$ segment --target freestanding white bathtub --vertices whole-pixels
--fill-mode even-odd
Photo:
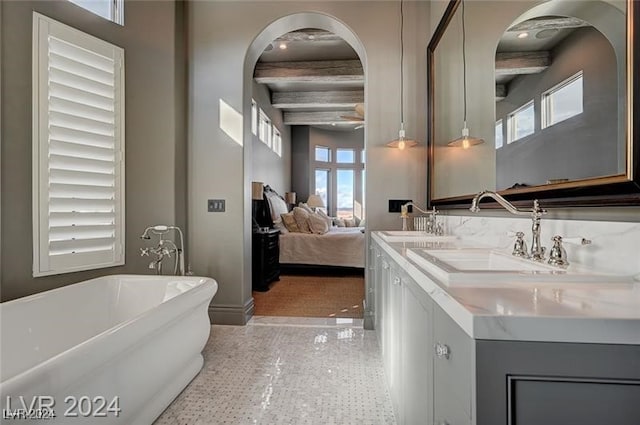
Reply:
[[[113,275],[90,280],[0,304],[0,403],[2,410],[1,423],[94,424],[151,424],[200,370],[203,364],[202,350],[209,336],[210,328],[208,306],[217,289],[216,280],[199,277],[123,275]],[[53,410],[55,418],[46,420],[34,419],[49,415]],[[31,420],[17,420],[26,414]]]

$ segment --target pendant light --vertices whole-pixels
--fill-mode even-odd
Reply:
[[[484,139],[470,136],[469,130],[467,126],[467,95],[466,72],[466,42],[465,19],[465,1],[461,0],[462,24],[462,48],[463,70],[463,92],[464,114],[462,134],[462,137],[456,139],[449,142],[447,146],[456,147],[462,147],[463,149],[467,149],[472,146],[484,143]]]
[[[400,46],[401,50],[400,55],[400,95],[401,99],[400,106],[400,110],[401,120],[399,134],[398,138],[386,144],[388,147],[397,148],[401,150],[418,145],[416,141],[411,139],[407,139],[404,127],[404,102],[403,65],[404,55],[403,32],[404,23],[403,8],[403,0],[400,0]]]

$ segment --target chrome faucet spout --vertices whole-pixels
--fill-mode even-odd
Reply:
[[[499,194],[491,191],[486,190],[479,193],[473,198],[471,208],[470,206],[470,211],[476,213],[480,211],[480,207],[479,204],[481,200],[487,197],[492,198],[508,211],[515,215],[531,215],[532,211],[526,211],[520,210],[512,204]]]
[[[531,217],[532,221],[532,240],[530,258],[537,261],[543,261],[546,248],[541,246],[540,239],[540,221],[542,216],[548,212],[545,209],[541,208],[537,199],[533,201],[533,207],[529,210],[521,210],[516,207],[499,194],[491,191],[486,190],[477,194],[472,200],[470,211],[476,213],[480,211],[479,202],[486,197],[492,198],[508,211],[515,215],[523,215]]]

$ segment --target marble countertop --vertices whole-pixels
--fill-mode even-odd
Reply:
[[[470,336],[477,339],[593,343],[624,344],[640,344],[640,282],[620,283],[512,282],[507,284],[489,287],[450,287],[439,281],[406,256],[409,248],[425,248],[425,242],[386,242],[373,231],[372,236],[390,257],[431,296],[434,301]]]

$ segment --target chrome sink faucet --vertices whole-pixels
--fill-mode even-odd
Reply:
[[[544,261],[545,247],[541,247],[540,236],[540,224],[542,215],[547,214],[546,210],[540,207],[538,200],[533,200],[533,206],[531,210],[520,210],[500,195],[494,192],[485,190],[477,194],[473,199],[470,211],[475,213],[480,211],[479,202],[488,196],[496,201],[508,211],[515,215],[519,215],[530,216],[532,219],[532,240],[530,252],[530,259],[537,261]]]
[[[425,229],[419,229],[428,232],[426,233],[442,234],[443,232],[442,226],[437,223],[437,217],[438,212],[434,206],[431,211],[427,211],[422,209],[410,201],[406,203],[401,206],[401,218],[403,221],[402,226],[402,230],[404,231],[408,230],[407,220],[409,216],[408,215],[408,207],[411,206],[418,210],[420,212],[428,216],[426,222]],[[418,230],[416,224],[416,219],[414,218],[414,230]]]

